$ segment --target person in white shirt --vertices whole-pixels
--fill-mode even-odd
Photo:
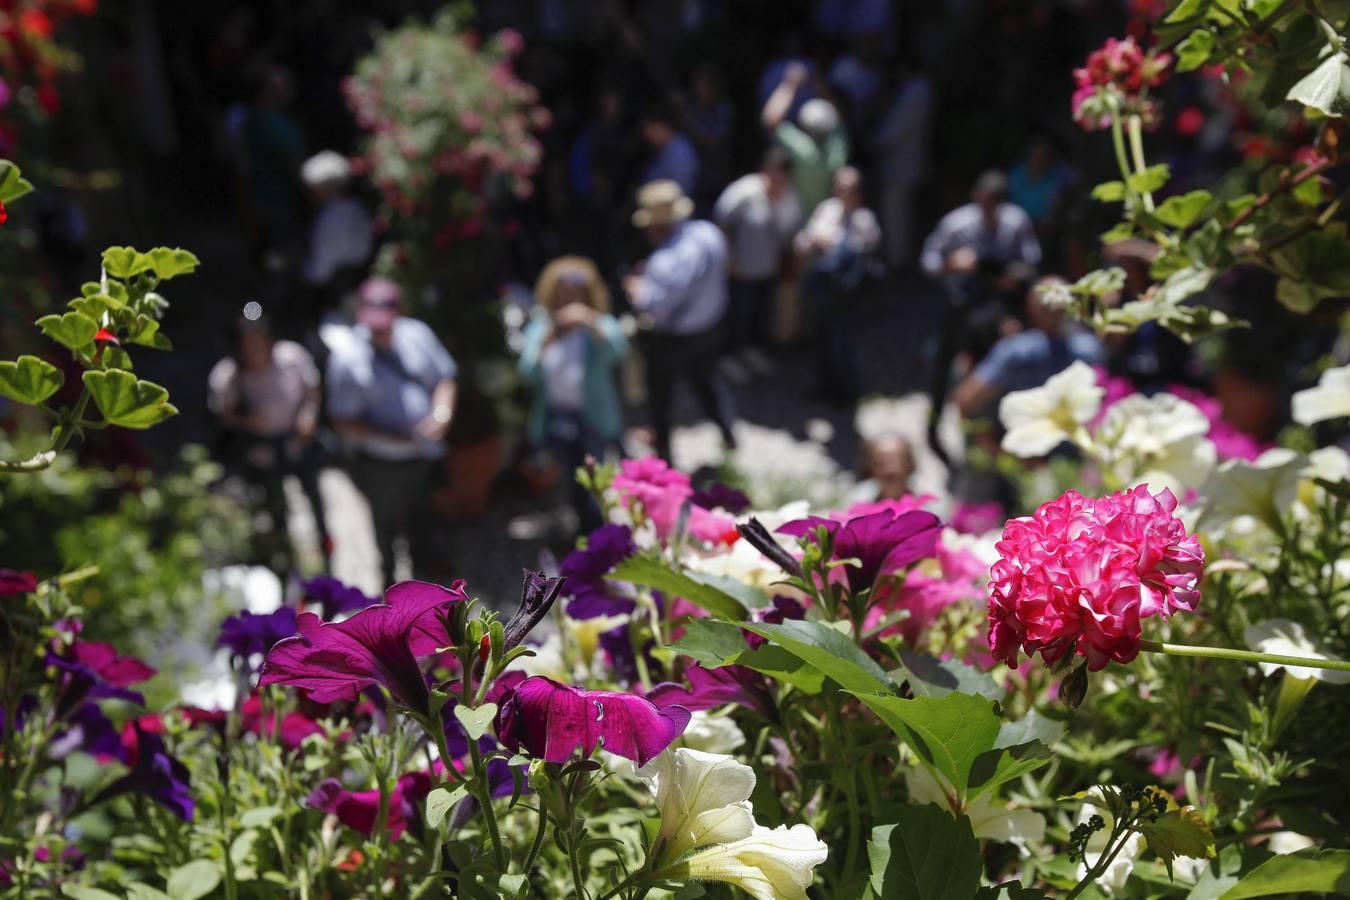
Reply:
[[[656,453],[670,461],[671,409],[676,384],[683,379],[689,383],[705,415],[716,421],[728,449],[735,447],[732,425],[735,419],[730,393],[716,371],[722,348],[722,326],[728,307],[727,276],[727,242],[721,230],[710,222],[691,219],[693,203],[674,180],[659,180],[640,187],[632,220],[655,249],[638,271],[626,276],[623,286],[639,316]]]
[[[795,240],[797,252],[803,260],[806,276],[803,284],[806,301],[815,316],[820,343],[822,379],[827,392],[844,403],[855,403],[861,392],[861,360],[858,350],[858,292],[873,265],[882,234],[875,214],[863,205],[862,175],[853,166],[845,166],[836,173],[833,182],[833,196],[821,202]]]
[[[783,256],[801,222],[801,209],[791,181],[792,163],[790,155],[779,146],[768,149],[760,170],[733,181],[722,193],[714,207],[713,218],[727,236],[729,253],[731,332],[728,345],[731,353],[741,354],[744,361],[753,368],[765,368],[762,350],[768,344],[773,297]]]
[[[208,377],[208,407],[227,431],[234,456],[248,480],[261,488],[276,544],[289,552],[284,479],[287,474],[296,475],[316,522],[325,568],[331,551],[324,505],[317,481],[318,464],[314,441],[321,395],[319,371],[310,353],[298,343],[275,339],[267,319],[259,316],[252,318],[242,317],[234,324],[232,351],[213,367]]]
[[[307,250],[302,269],[303,282],[315,295],[314,310],[337,304],[341,291],[353,286],[373,253],[373,225],[371,216],[360,202],[346,191],[351,166],[345,156],[326,149],[307,160],[301,169],[301,177],[310,194],[315,211],[309,233]]]

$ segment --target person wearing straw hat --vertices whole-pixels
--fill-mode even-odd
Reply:
[[[722,340],[722,326],[727,310],[727,243],[721,230],[710,222],[691,218],[695,204],[673,180],[657,180],[640,187],[632,220],[655,249],[638,271],[625,277],[624,286],[639,317],[656,453],[670,461],[671,407],[676,383],[688,382],[704,414],[715,421],[729,450],[736,445],[732,429],[735,417],[730,392],[717,373]]]

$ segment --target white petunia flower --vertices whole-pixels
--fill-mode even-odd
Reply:
[[[1106,868],[1105,872],[1094,882],[1095,886],[1109,896],[1118,896],[1124,891],[1136,861],[1144,849],[1144,836],[1137,831],[1126,838],[1119,852]],[[1105,828],[1095,832],[1088,841],[1084,858],[1078,865],[1077,878],[1082,879],[1090,868],[1096,866],[1101,859],[1113,828],[1113,817],[1109,811],[1090,804],[1084,804],[1079,813],[1078,823],[1086,822],[1093,814],[1101,815],[1105,822]]]
[[[1281,517],[1290,510],[1297,498],[1299,483],[1309,461],[1307,457],[1285,448],[1275,448],[1264,452],[1254,463],[1233,458],[1221,464],[1209,479],[1201,493],[1208,499],[1198,525],[1203,529],[1222,532],[1232,526],[1242,530],[1251,530],[1247,520],[1256,520],[1277,531]]]
[[[726,754],[745,744],[746,738],[733,719],[725,715],[715,715],[707,711],[699,710],[692,713],[688,726],[678,740],[682,746],[707,753]]]
[[[1329,369],[1323,372],[1316,386],[1296,393],[1292,397],[1292,417],[1298,424],[1311,425],[1326,420],[1350,416],[1350,365]]]
[[[756,825],[751,835],[735,842],[711,847],[696,852],[683,861],[678,873],[692,880],[725,882],[740,888],[757,900],[807,900],[806,890],[814,880],[814,868],[826,860],[829,850],[809,825],[798,824],[791,827],[781,826],[772,830]]]
[[[1316,842],[1311,838],[1296,832],[1286,830],[1270,834],[1266,844],[1267,849],[1278,855],[1286,855],[1317,846]]]
[[[1089,364],[1079,361],[1051,378],[1041,387],[1007,394],[1000,403],[999,418],[1006,432],[1001,445],[1005,451],[1022,459],[1046,455],[1062,442],[1073,440],[1084,425],[1091,421],[1099,411],[1105,390],[1097,385],[1095,372]]]
[[[1244,640],[1252,649],[1265,653],[1331,660],[1339,659],[1320,650],[1309,636],[1301,624],[1287,619],[1277,618],[1250,625],[1244,631]],[[1284,668],[1289,677],[1318,680],[1331,684],[1350,684],[1350,672],[1261,662],[1259,666],[1265,675],[1271,675],[1280,668]]]
[[[674,860],[693,848],[710,844],[725,844],[749,837],[755,825],[748,799],[757,781],[753,769],[724,754],[714,754],[686,748],[667,749],[637,772],[648,783],[656,797],[661,816],[661,826],[657,842],[664,841],[661,859]]]
[[[1163,393],[1150,397],[1133,393],[1108,409],[1096,433],[1096,440],[1102,448],[1102,462],[1122,485],[1146,483],[1154,490],[1166,487],[1181,496],[1188,487],[1200,485],[1210,474],[1217,460],[1217,451],[1207,436],[1211,423],[1201,410],[1189,402],[1172,394]]]

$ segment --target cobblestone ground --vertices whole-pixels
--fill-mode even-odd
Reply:
[[[921,393],[926,373],[922,350],[934,303],[931,291],[902,281],[884,288],[870,301],[875,313],[867,333],[860,335],[867,383],[874,392],[857,410],[829,404],[817,396],[814,357],[809,346],[777,353],[771,372],[736,387],[738,450],[725,460],[720,437],[711,423],[697,422],[689,399],[683,397],[673,450],[678,467],[704,475],[728,461],[743,478],[756,505],[768,508],[802,496],[823,508],[841,500],[853,483],[861,435],[894,430],[909,437],[916,450],[915,490],[943,494],[947,471],[925,444],[928,403]],[[575,524],[559,490],[544,498],[529,494],[520,481],[507,475],[498,485],[490,512],[480,521],[461,523],[433,521],[423,526],[430,553],[418,576],[439,580],[465,577],[472,591],[496,607],[513,606],[522,566],[551,567],[553,558],[570,547]],[[366,503],[341,470],[328,469],[320,481],[330,511],[334,575],[373,592],[379,588],[378,561]],[[317,560],[315,528],[293,484],[291,531],[310,560]],[[944,442],[950,449],[959,444],[958,426],[949,410],[943,425]],[[644,452],[640,430],[635,430],[626,447],[631,454]],[[407,554],[401,555],[399,577],[412,575]]]

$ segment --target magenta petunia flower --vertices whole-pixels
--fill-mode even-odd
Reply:
[[[130,690],[131,685],[147,680],[156,674],[157,670],[136,658],[120,656],[110,644],[75,640],[60,656],[48,653],[47,662],[62,671],[63,681],[57,705],[57,716],[62,717],[72,712],[86,699],[120,699],[144,705],[144,698],[141,692]]]
[[[638,695],[607,691],[589,691],[570,685],[563,685],[542,676],[532,676],[521,683],[500,706],[496,722],[498,738],[503,745],[514,752],[524,751],[537,758],[556,763],[566,762],[578,747],[588,756],[598,745],[611,753],[633,760],[639,766],[645,765],[684,732],[690,718],[690,712],[679,705],[660,708],[649,700]]]
[[[648,699],[659,707],[679,706],[692,711],[711,709],[728,704],[738,704],[756,712],[767,719],[776,720],[775,701],[768,681],[762,674],[745,666],[731,665],[709,669],[696,664],[685,667],[684,676],[690,686],[667,682],[656,685],[647,695]]]
[[[1195,610],[1204,563],[1203,548],[1173,514],[1178,502],[1169,490],[1151,495],[1145,485],[1104,498],[1088,499],[1073,490],[1039,508],[1033,516],[1009,521],[997,548],[1002,558],[992,566],[988,617],[991,650],[996,658],[1015,668],[1020,650],[1052,664],[1071,653],[1086,657],[1090,670],[1101,670],[1109,661],[1128,662],[1138,654],[1141,618]]]
[[[420,713],[428,709],[429,696],[426,681],[417,657],[429,655],[449,643],[441,619],[450,605],[468,600],[462,580],[449,587],[409,580],[387,589],[384,603],[361,610],[340,623],[325,623],[311,613],[302,613],[297,619],[298,635],[275,644],[262,666],[259,684],[287,684],[299,688],[317,703],[356,699],[362,688],[380,684],[409,709]]]
[[[336,816],[341,823],[367,836],[371,835],[378,820],[381,797],[379,790],[351,791],[344,788],[339,781],[330,778],[320,783],[306,800],[305,804]],[[397,841],[410,826],[420,833],[422,820],[422,808],[433,784],[433,774],[427,771],[413,771],[400,776],[390,797],[386,823],[392,841]],[[437,777],[441,767],[437,764]]]
[[[0,568],[0,597],[6,597],[23,593],[31,593],[37,589],[37,579],[32,572]]]
[[[800,537],[813,535],[822,525],[833,537],[833,557],[837,560],[855,559],[858,563],[843,567],[849,588],[855,593],[872,588],[878,578],[901,571],[919,560],[934,555],[942,524],[936,515],[919,509],[897,512],[893,509],[883,509],[850,519],[827,519],[815,516],[787,523],[778,529],[779,533]]]
[[[195,806],[190,787],[190,774],[183,763],[169,754],[161,737],[136,724],[128,730],[126,737],[126,754],[130,771],[103,790],[92,802],[96,804],[126,793],[144,794],[185,821],[192,822]]]

